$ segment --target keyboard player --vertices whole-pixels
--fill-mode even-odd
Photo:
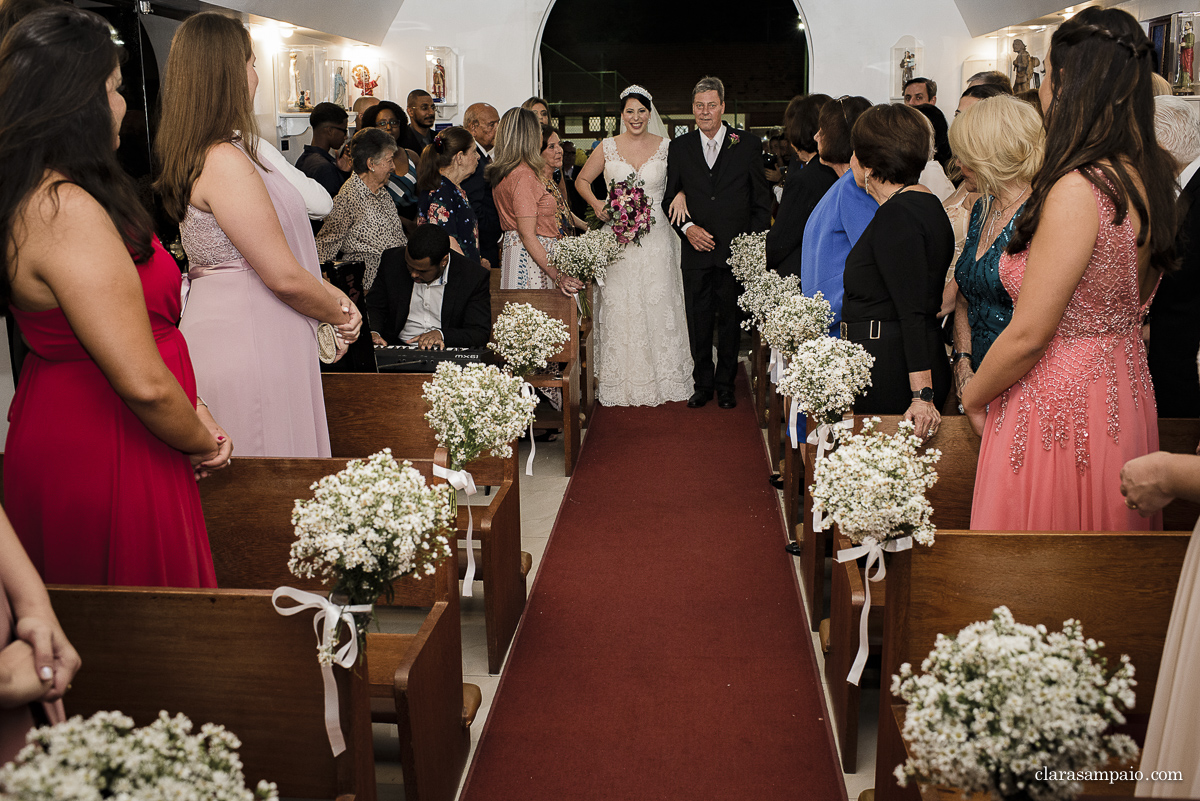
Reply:
[[[406,245],[383,251],[377,276],[367,296],[366,305],[375,345],[415,345],[423,349],[464,348],[481,348],[486,346],[491,334],[490,279],[487,269],[450,248],[450,238],[442,228],[432,224],[417,226]]]

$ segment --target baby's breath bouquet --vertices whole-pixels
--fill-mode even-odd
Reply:
[[[292,545],[288,569],[300,578],[319,578],[334,582],[333,595],[346,595],[351,605],[372,604],[381,596],[391,597],[393,580],[407,574],[432,575],[441,561],[452,554],[447,530],[452,520],[448,486],[427,486],[423,477],[409,462],[397,463],[387,448],[363,460],[351,460],[341,472],[325,477],[311,486],[315,493],[310,500],[297,500],[291,517],[298,538]],[[360,642],[370,616],[357,615]]]
[[[754,328],[761,330],[766,320],[776,306],[788,297],[800,293],[800,285],[798,276],[791,275],[784,277],[773,271],[764,269],[761,273],[750,278],[738,300],[739,306],[750,315],[742,323],[742,327],[747,330]]]
[[[731,241],[731,253],[728,262],[734,277],[745,286],[754,277],[766,271],[766,258],[765,247],[767,232],[740,234]]]
[[[1007,606],[995,609],[990,621],[973,623],[952,638],[939,634],[934,649],[921,664],[922,675],[915,675],[907,662],[892,679],[892,692],[909,703],[902,733],[912,755],[894,771],[902,787],[910,777],[951,786],[968,793],[989,793],[994,800],[1024,795],[1036,801],[1074,798],[1082,789],[1078,783],[1048,776],[1100,769],[1112,758],[1128,760],[1137,756],[1137,746],[1128,736],[1108,733],[1111,725],[1126,722],[1122,711],[1134,706],[1134,668],[1126,655],[1110,676],[1105,658],[1098,656],[1103,644],[1083,637],[1080,623],[1068,619],[1062,632],[1047,633],[1046,627],[1017,624]]]
[[[590,230],[578,236],[565,237],[556,242],[550,257],[550,264],[557,270],[584,282],[595,281],[602,286],[607,267],[619,257],[623,248],[611,230],[606,229]]]
[[[891,435],[874,431],[879,418],[870,418],[865,422],[861,433],[848,436],[832,454],[816,463],[812,493],[814,512],[823,515],[822,528],[828,528],[831,520],[837,523],[842,533],[856,544],[869,539],[879,543],[910,535],[919,545],[933,545],[935,530],[930,521],[932,509],[924,494],[938,479],[933,466],[940,458],[941,452],[933,449],[920,454],[922,442],[914,433],[914,425],[909,421],[900,422],[900,431]]]
[[[833,321],[833,314],[830,305],[819,291],[811,298],[797,292],[784,297],[770,309],[762,321],[760,332],[764,341],[771,347],[789,356],[803,343],[814,338],[825,338]]]
[[[522,378],[506,373],[491,365],[471,365],[461,367],[451,362],[441,362],[432,380],[425,385],[424,397],[431,409],[424,416],[434,431],[440,445],[448,450],[452,470],[461,470],[465,464],[486,452],[508,459],[512,454],[511,444],[532,422],[537,402],[536,396],[521,389],[526,385]]]
[[[57,725],[35,729],[28,734],[27,744],[12,762],[0,769],[0,797],[14,801],[117,799],[124,801],[253,801],[257,799],[279,799],[274,783],[260,782],[254,791],[247,790],[241,761],[236,752],[241,744],[237,737],[218,725],[204,724],[198,734],[192,734],[193,723],[181,714],[172,718],[163,710],[156,721],[143,728],[135,728],[133,720],[119,712],[99,712],[87,719],[77,716]]]
[[[570,337],[565,324],[528,304],[507,303],[493,325],[492,340],[488,347],[498,353],[505,361],[506,368],[513,376],[525,376],[545,367],[549,357],[559,352]]]
[[[852,407],[854,399],[871,385],[871,369],[875,359],[860,344],[823,335],[804,341],[792,355],[783,372],[777,387],[779,394],[790,397],[799,410],[819,423],[835,423]]]

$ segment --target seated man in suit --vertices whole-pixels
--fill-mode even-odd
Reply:
[[[375,345],[412,344],[424,349],[442,349],[448,347],[483,348],[491,335],[490,271],[461,254],[451,251],[450,238],[442,228],[432,224],[420,225],[409,238],[407,246],[391,248],[383,252],[375,282],[368,293],[366,304]]]

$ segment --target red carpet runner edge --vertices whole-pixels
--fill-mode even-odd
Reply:
[[[598,408],[561,507],[462,794],[461,801],[642,801],[652,799],[756,801],[846,799],[807,624],[800,602],[792,560],[784,551],[783,525],[744,376],[739,373],[737,410],[687,409],[682,402],[651,408]]]

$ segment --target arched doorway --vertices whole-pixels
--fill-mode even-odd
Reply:
[[[533,72],[538,90],[551,104],[551,110],[566,138],[589,140],[614,131],[618,93],[632,82],[650,89],[672,135],[685,132],[693,125],[690,109],[690,89],[705,74],[717,75],[726,83],[726,117],[731,124],[762,132],[781,123],[784,106],[792,96],[806,92],[813,65],[806,20],[797,0],[757,0],[755,14],[733,13],[696,19],[696,6],[683,0],[612,0],[604,6],[603,19],[598,19],[591,0],[550,0],[539,29],[533,55]]]

